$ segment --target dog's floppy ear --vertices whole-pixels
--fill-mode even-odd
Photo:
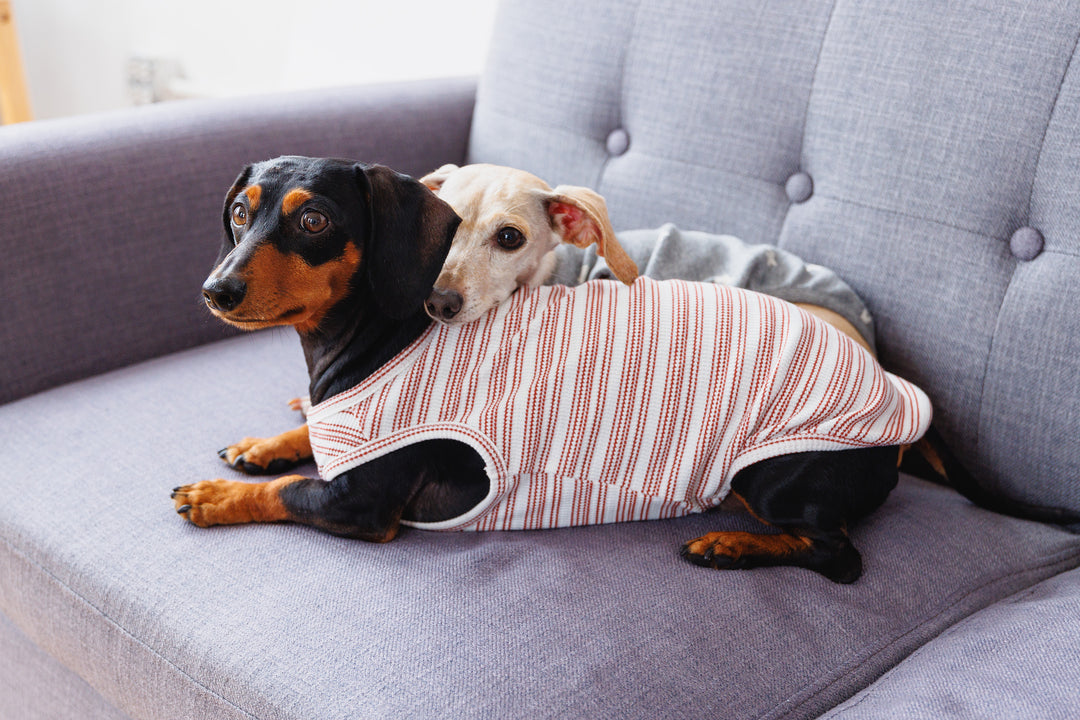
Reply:
[[[445,164],[436,170],[422,177],[419,181],[432,191],[437,193],[447,178],[455,171],[459,169],[459,166],[452,164]]]
[[[546,195],[545,204],[553,226],[565,242],[583,248],[596,243],[598,254],[606,260],[608,266],[616,277],[626,284],[631,284],[638,277],[638,268],[618,242],[611,224],[603,197],[590,189],[584,187],[561,185]]]
[[[231,206],[242,189],[245,188],[253,170],[253,166],[249,164],[240,173],[227,193],[223,209],[223,222],[225,233],[228,238],[232,238]]]
[[[385,314],[394,318],[404,318],[419,310],[430,292],[447,255],[460,219],[449,205],[438,198],[419,181],[382,166],[356,164],[357,181],[366,200],[371,219],[370,234],[364,250],[364,260],[367,276],[376,301]]]

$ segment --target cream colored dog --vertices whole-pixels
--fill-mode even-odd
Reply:
[[[533,174],[507,167],[477,164],[463,167],[448,164],[420,179],[462,218],[449,253],[426,306],[429,315],[440,322],[457,324],[473,321],[508,298],[518,287],[543,285],[550,277],[556,264],[555,248],[562,242],[585,248],[593,243],[616,277],[629,285],[638,275],[637,267],[616,240],[602,196],[585,187],[561,185],[553,189]]]

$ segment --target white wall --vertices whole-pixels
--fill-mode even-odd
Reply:
[[[179,95],[222,96],[399,79],[474,74],[480,71],[497,0],[174,0],[13,0],[34,117],[43,118],[110,109],[134,104],[128,86],[128,59],[136,56],[177,61],[185,77],[170,85]]]

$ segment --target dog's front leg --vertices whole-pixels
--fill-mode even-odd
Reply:
[[[387,542],[396,536],[404,509],[417,490],[433,477],[433,470],[420,453],[401,450],[381,457],[341,474],[330,482],[296,475],[286,476],[264,483],[223,480],[210,480],[174,488],[172,495],[176,511],[187,520],[202,527],[257,522],[294,522],[312,526],[333,534],[376,542]]]
[[[233,481],[220,479],[204,481],[174,488],[171,495],[178,513],[193,524],[203,527],[218,525],[287,521],[293,519],[291,512],[282,499],[282,491],[288,486],[310,480],[298,475],[283,477],[264,483]]]
[[[285,471],[300,463],[312,459],[312,453],[307,425],[305,424],[270,438],[246,437],[242,440],[219,451],[218,455],[233,468],[252,475],[277,474]]]

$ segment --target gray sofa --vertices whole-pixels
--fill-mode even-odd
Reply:
[[[740,527],[745,519],[724,514],[569,530],[458,535],[411,531],[388,545],[367,545],[288,525],[197,529],[174,515],[168,490],[188,480],[237,476],[214,453],[243,434],[272,435],[297,422],[285,400],[305,392],[304,360],[290,330],[232,336],[200,306],[199,287],[217,252],[222,195],[243,163],[285,153],[354,157],[419,175],[446,162],[489,161],[530,169],[552,183],[588,184],[606,196],[617,230],[675,224],[774,244],[839,271],[873,311],[882,362],[929,391],[938,429],[986,491],[1003,502],[1080,511],[1080,66],[1080,3],[663,1],[508,2],[500,7],[489,62],[481,78],[314,92],[278,97],[178,104],[0,129],[0,718],[212,718],[527,717],[754,718],[1075,717],[1080,701],[1080,537],[1066,528],[1006,516],[974,505],[950,488],[906,475],[881,509],[852,531],[866,571],[851,587],[793,568],[711,573],[679,560],[678,544],[707,530]]]

